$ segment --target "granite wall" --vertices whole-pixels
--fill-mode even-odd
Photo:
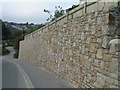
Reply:
[[[120,45],[119,41],[120,27],[119,29],[120,23],[119,19],[120,21],[119,14],[118,16],[114,14],[116,9],[113,8],[118,6],[118,2],[104,2],[98,1],[96,2],[88,2],[84,4],[83,4],[71,11],[59,18],[54,21],[49,23],[44,27],[30,34],[25,36],[25,40],[21,41],[20,44],[19,59],[24,60],[26,60],[46,69],[57,76],[71,83],[77,87],[86,88],[117,88],[118,86],[118,77],[119,73],[118,68],[119,61]]]

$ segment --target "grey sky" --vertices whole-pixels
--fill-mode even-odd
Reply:
[[[60,6],[64,8],[62,9],[66,9],[70,7],[74,4],[79,4],[79,0],[67,0],[69,1],[63,0],[33,0],[35,1],[31,0],[4,0],[0,1],[0,8],[3,8],[1,9],[3,10],[0,9],[1,12],[2,10],[2,16],[1,14],[0,17],[1,18],[3,19],[1,20],[10,21],[21,23],[22,21],[22,23],[26,22],[33,23],[42,23],[46,22],[46,20],[49,16],[46,12],[45,14],[43,10],[45,9],[49,9],[48,10],[52,11],[52,14],[55,10],[55,6]]]

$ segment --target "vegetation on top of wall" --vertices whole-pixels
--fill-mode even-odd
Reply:
[[[51,13],[51,11],[44,9],[44,13],[45,12],[49,14],[49,19],[48,17],[47,21],[54,21],[56,17],[57,18],[58,18],[65,14],[64,11],[66,10],[62,10],[64,9],[60,6],[55,6],[55,11],[53,16]]]
[[[65,14],[65,10],[63,10],[61,6],[55,6],[55,11],[53,16],[51,13],[51,11],[44,9],[44,13],[45,12],[49,14],[49,16],[47,20],[48,21],[54,21],[56,17],[57,18],[58,18]],[[66,12],[70,11],[79,6],[79,4],[77,5],[71,5],[73,6],[67,9],[66,8]]]
[[[54,16],[55,18],[59,18],[60,16],[64,15],[64,11],[61,6],[57,6],[55,7],[56,11],[55,9],[55,15]]]
[[[77,5],[72,5],[72,7],[67,9],[66,10],[66,11],[70,11],[79,6],[79,4]]]

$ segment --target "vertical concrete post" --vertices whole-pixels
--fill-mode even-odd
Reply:
[[[68,25],[69,15],[69,11],[67,10],[66,9],[66,13],[67,21],[67,27]]]
[[[49,29],[49,22],[48,24],[48,31]]]
[[[57,26],[57,18],[55,18],[55,26]]]
[[[84,14],[86,14],[87,10],[87,1],[85,1],[84,4]]]

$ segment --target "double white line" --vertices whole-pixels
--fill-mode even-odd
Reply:
[[[16,62],[10,61],[10,60],[6,60],[7,61],[10,62],[16,65],[20,71],[24,78],[25,82],[27,86],[27,88],[34,88],[33,84],[32,84],[32,82],[27,74],[24,70],[24,69],[18,65],[17,63],[15,63]],[[4,59],[5,60],[5,59]]]

